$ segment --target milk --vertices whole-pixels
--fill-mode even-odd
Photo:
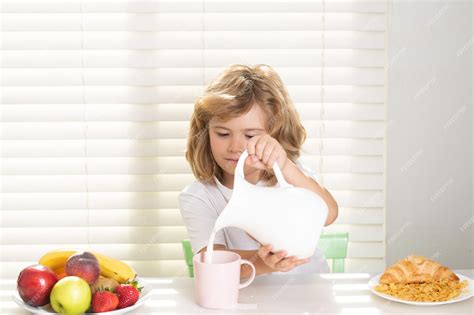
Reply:
[[[211,233],[207,248],[207,249],[205,253],[205,258],[204,262],[212,264],[213,246],[214,241],[216,233],[217,232],[215,227],[214,227]]]

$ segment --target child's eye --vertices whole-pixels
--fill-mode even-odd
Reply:
[[[220,137],[225,137],[229,135],[228,133],[215,133]],[[255,136],[253,135],[245,135],[246,137],[247,138],[249,139]]]

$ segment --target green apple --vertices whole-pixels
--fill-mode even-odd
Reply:
[[[57,313],[70,315],[81,314],[88,310],[91,302],[91,290],[88,283],[82,278],[75,276],[67,276],[58,281],[54,286],[51,292],[50,297],[51,306]]]

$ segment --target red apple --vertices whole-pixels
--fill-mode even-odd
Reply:
[[[97,258],[90,252],[84,251],[85,252],[80,252],[70,256],[66,263],[66,268],[65,268],[67,276],[76,276],[81,278],[88,282],[89,285],[93,284],[99,277],[100,273],[100,266]]]
[[[26,304],[33,306],[43,306],[50,303],[50,292],[58,280],[56,274],[48,267],[39,264],[27,267],[20,272],[17,281],[17,289],[20,296]]]

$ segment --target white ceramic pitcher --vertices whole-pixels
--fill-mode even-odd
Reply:
[[[274,247],[272,251],[286,250],[289,256],[295,256],[301,259],[310,257],[314,254],[328,213],[327,205],[319,195],[307,189],[296,187],[287,183],[277,163],[274,163],[273,168],[279,187],[268,187],[256,186],[245,180],[244,173],[245,160],[248,156],[248,152],[244,151],[239,158],[234,175],[234,186],[231,199],[216,221],[215,227],[216,231],[228,226],[236,227],[244,230],[263,245],[270,244]]]

